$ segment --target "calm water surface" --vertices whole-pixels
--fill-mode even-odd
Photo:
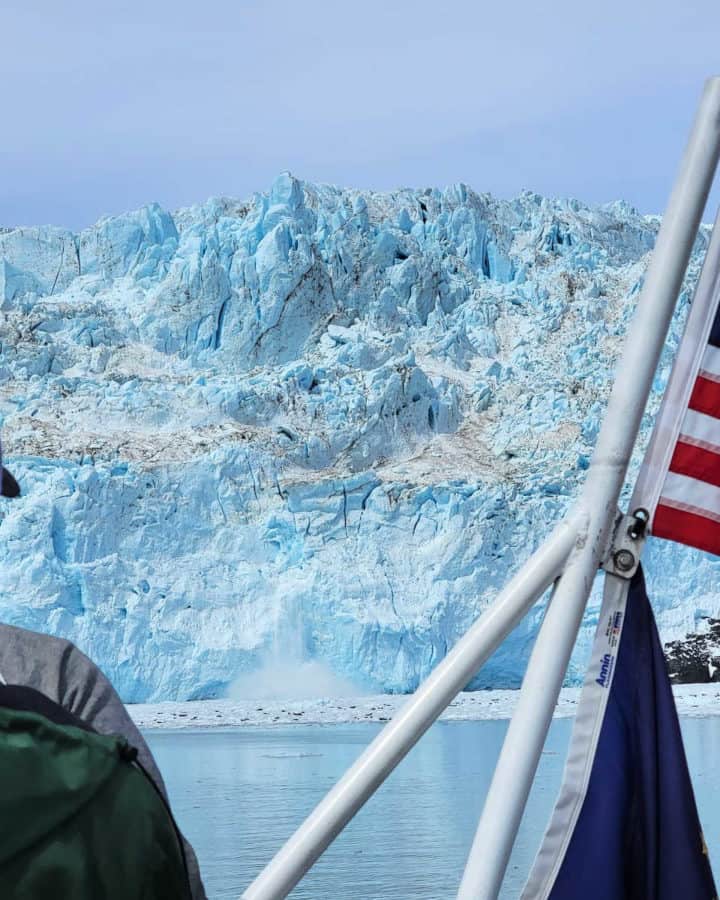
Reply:
[[[379,730],[379,725],[358,724],[339,726],[308,726],[204,732],[150,732],[146,735],[166,779],[179,823],[198,853],[210,900],[234,900]],[[292,893],[294,900],[446,900],[454,898],[492,772],[508,724],[503,721],[441,723],[433,727]],[[559,786],[572,721],[556,720],[553,724],[501,897],[517,898],[538,845]],[[706,837],[718,878],[720,870],[720,718],[682,720],[686,748]]]

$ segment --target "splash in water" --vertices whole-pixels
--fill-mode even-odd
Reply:
[[[341,698],[358,696],[364,693],[356,684],[335,674],[329,667],[316,660],[311,660],[282,662],[276,659],[271,659],[259,670],[239,676],[231,685],[228,691],[228,698],[235,700],[303,700],[323,698]]]

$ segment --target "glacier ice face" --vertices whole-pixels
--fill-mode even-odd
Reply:
[[[583,479],[611,383],[612,371],[659,225],[621,203],[595,209],[527,194],[507,203],[465,188],[375,194],[307,184],[285,175],[246,203],[221,198],[171,214],[156,205],[106,220],[78,234],[48,227],[0,229],[0,406],[5,444],[25,496],[0,508],[0,615],[4,621],[69,637],[101,664],[127,700],[182,699],[222,695],[234,680],[273,660],[301,665],[313,660],[371,690],[408,691],[431,670],[567,508]],[[663,637],[676,640],[720,615],[720,561],[670,544],[649,548],[649,579]],[[475,686],[517,686],[543,609],[539,603],[483,669]],[[707,236],[701,229],[649,412],[665,382]],[[596,599],[587,612],[568,682],[579,679],[598,610]]]

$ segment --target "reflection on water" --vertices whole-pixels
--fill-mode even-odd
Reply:
[[[340,726],[305,726],[213,732],[150,732],[146,735],[165,776],[179,823],[198,853],[210,900],[237,900],[246,886],[379,730],[379,725],[359,724]],[[461,723],[440,723],[431,729],[290,896],[314,900],[444,900],[455,896],[485,794],[507,725],[503,720]],[[517,897],[538,845],[559,786],[571,725],[570,720],[555,720],[553,724],[501,897]],[[720,719],[683,719],[686,748],[711,857],[720,858],[720,815],[717,802],[720,776]]]

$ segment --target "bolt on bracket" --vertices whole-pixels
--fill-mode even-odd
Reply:
[[[634,575],[638,568],[642,551],[647,535],[647,527],[649,520],[649,512],[643,508],[638,508],[630,515],[618,515],[612,540],[608,554],[602,563],[602,568],[612,574],[625,579],[630,579]]]

